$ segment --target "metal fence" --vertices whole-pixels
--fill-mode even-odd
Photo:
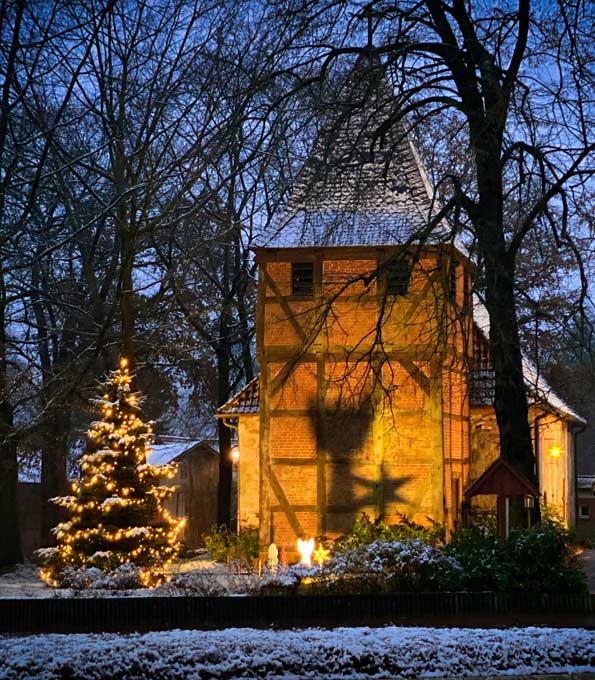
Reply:
[[[43,632],[128,632],[178,628],[277,627],[379,625],[390,623],[402,625],[457,626],[486,626],[543,625],[595,627],[595,595],[582,595],[483,592],[479,593],[407,593],[356,595],[241,597],[148,597],[13,599],[0,600],[0,632],[12,634]]]

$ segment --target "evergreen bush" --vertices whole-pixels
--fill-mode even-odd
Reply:
[[[452,590],[458,590],[461,582],[462,570],[457,560],[439,548],[431,546],[420,539],[395,540],[378,540],[352,548],[342,550],[334,554],[330,560],[324,564],[321,573],[326,580],[328,589],[337,592],[367,592],[422,591],[426,592]]]
[[[378,540],[389,541],[400,541],[418,539],[432,546],[437,546],[443,543],[445,535],[444,528],[433,522],[429,527],[425,527],[403,517],[398,524],[388,525],[379,519],[372,520],[366,513],[362,513],[353,526],[350,532],[338,538],[333,544],[333,552],[364,546]]]
[[[251,569],[253,562],[258,556],[258,533],[256,529],[250,528],[243,529],[238,533],[234,532],[224,525],[215,525],[211,527],[210,531],[203,536],[205,546],[212,559],[219,562],[232,562],[243,568]]]
[[[540,592],[568,592],[577,593],[586,592],[586,581],[584,573],[575,563],[572,546],[571,535],[561,523],[548,517],[531,529],[512,530],[508,541],[501,540],[492,533],[482,531],[476,528],[457,530],[445,550],[461,564],[463,571],[462,587],[467,590],[478,591],[482,590]]]

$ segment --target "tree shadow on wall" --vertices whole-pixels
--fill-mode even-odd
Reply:
[[[375,454],[373,435],[374,412],[370,402],[361,406],[340,401],[335,407],[319,409],[315,399],[310,402],[308,410],[311,426],[316,434],[319,455],[325,456],[326,500],[326,531],[332,534],[349,532],[356,519],[364,512],[376,517],[383,518],[386,507],[398,503],[407,503],[407,499],[399,493],[413,478],[409,476],[386,478],[381,458]]]

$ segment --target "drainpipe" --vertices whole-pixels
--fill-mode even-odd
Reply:
[[[233,430],[238,431],[238,423],[237,425],[238,418],[224,417],[222,419],[224,425],[229,428]],[[234,421],[236,422],[231,422]]]
[[[239,536],[241,530],[240,519],[240,499],[239,476],[239,464],[234,462],[233,468],[236,475],[236,532]],[[224,425],[225,426],[235,432],[235,434],[232,438],[232,445],[237,447],[239,444],[239,419],[228,416],[221,418]]]

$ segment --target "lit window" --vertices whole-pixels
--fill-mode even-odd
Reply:
[[[291,291],[292,295],[298,295],[309,296],[313,295],[313,262],[294,262],[291,266]]]
[[[582,519],[589,519],[590,517],[590,507],[586,505],[580,505],[579,508],[579,518]]]
[[[411,271],[411,267],[409,261],[402,259],[397,260],[393,260],[387,263],[387,282],[386,291],[387,295],[406,295],[408,291]]]

